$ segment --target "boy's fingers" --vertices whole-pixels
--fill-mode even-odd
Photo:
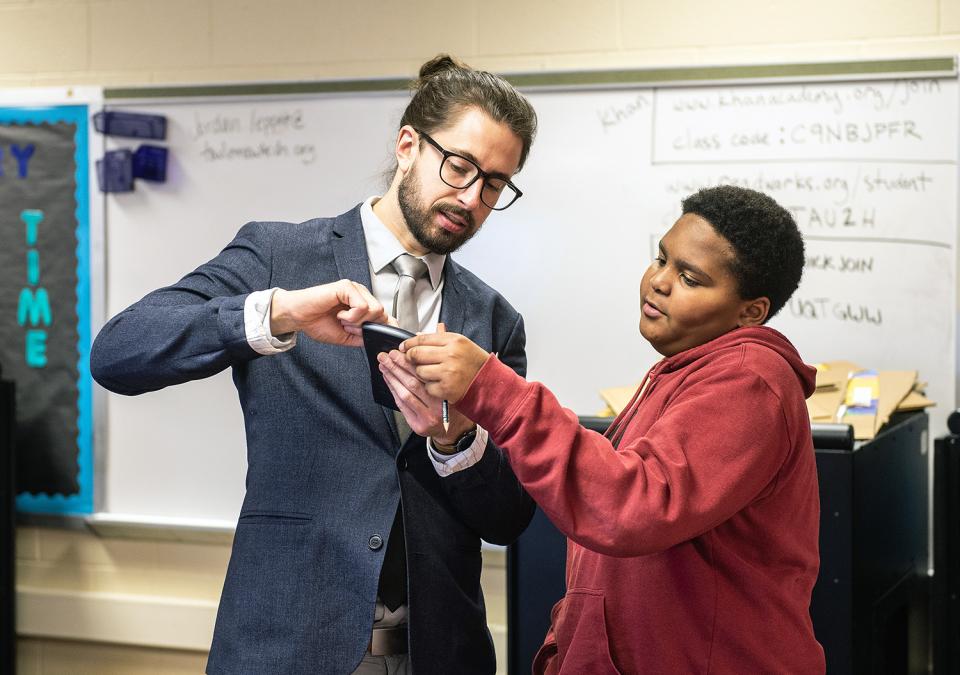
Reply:
[[[442,380],[443,372],[443,367],[439,365],[418,365],[416,368],[416,376],[427,385],[428,392],[431,384],[439,382]]]
[[[407,351],[413,347],[422,346],[442,346],[448,343],[450,339],[446,333],[423,333],[415,336],[404,341],[401,346],[401,351]]]
[[[442,348],[431,346],[416,346],[409,350],[405,351],[406,357],[410,362],[417,366],[433,364],[441,364],[444,360],[444,352]]]
[[[436,399],[441,399],[441,400],[446,398],[446,392],[442,385],[438,383],[428,383],[426,386],[427,393],[431,396]]]

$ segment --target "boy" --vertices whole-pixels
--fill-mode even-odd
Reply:
[[[706,188],[683,201],[683,214],[660,242],[659,254],[642,278],[640,332],[664,358],[650,370],[635,397],[603,436],[582,428],[543,385],[526,381],[464,337],[451,333],[422,334],[407,341],[399,352],[381,356],[381,367],[402,409],[421,414],[438,409],[441,398],[486,429],[506,454],[519,480],[568,539],[566,596],[552,610],[552,626],[534,662],[534,673],[824,673],[824,658],[809,617],[810,595],[818,573],[819,495],[810,426],[804,400],[815,388],[815,374],[783,335],[762,325],[784,305],[799,284],[804,262],[803,241],[792,216],[768,196],[736,186]]]

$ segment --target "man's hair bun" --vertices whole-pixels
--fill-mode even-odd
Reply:
[[[446,54],[440,54],[426,62],[420,67],[418,85],[424,80],[428,79],[446,71],[466,69],[469,68],[463,63]]]

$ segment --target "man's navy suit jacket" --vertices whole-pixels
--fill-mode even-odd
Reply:
[[[210,674],[351,673],[363,656],[371,633],[379,574],[394,515],[402,498],[408,567],[410,660],[414,673],[494,673],[497,668],[480,586],[481,541],[510,544],[528,524],[535,509],[500,450],[491,443],[475,466],[441,479],[430,463],[423,438],[414,434],[400,447],[392,412],[373,402],[367,362],[361,349],[325,345],[302,337],[295,348],[280,355],[260,356],[248,345],[244,325],[244,302],[249,292],[276,287],[295,290],[346,278],[370,286],[369,266],[358,207],[338,217],[300,223],[248,223],[218,256],[171,286],[153,292],[112,319],[98,335],[91,353],[91,369],[96,380],[112,392],[133,395],[208,376],[232,366],[246,427],[248,462],[246,490],[221,599],[207,670]],[[526,364],[523,318],[498,294],[448,257],[440,318],[450,331],[461,332],[524,375]]]

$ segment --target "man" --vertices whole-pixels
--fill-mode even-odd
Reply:
[[[217,257],[172,286],[155,291],[110,321],[95,341],[90,362],[95,379],[113,392],[135,394],[210,375],[231,366],[244,414],[248,449],[247,491],[239,518],[208,665],[207,673],[494,673],[496,665],[480,587],[480,539],[504,545],[514,540],[528,524],[534,508],[500,452],[470,420],[454,412],[446,430],[438,415],[417,415],[409,423],[373,402],[364,353],[341,345],[356,341],[357,321],[378,317],[378,303],[392,309],[403,328],[433,332],[440,321],[492,351],[522,375],[525,370],[523,319],[502,297],[447,256],[480,229],[491,210],[507,208],[521,194],[509,179],[522,167],[535,133],[536,119],[531,105],[502,78],[472,70],[443,55],[423,65],[394,146],[398,166],[388,191],[339,216],[300,223],[249,223]],[[330,298],[336,280],[342,285],[337,304]],[[361,286],[370,288],[376,299],[364,297]]]

